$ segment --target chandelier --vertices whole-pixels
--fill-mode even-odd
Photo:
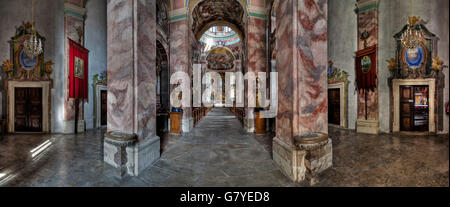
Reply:
[[[42,42],[40,38],[38,38],[34,29],[34,0],[32,0],[32,28],[31,33],[29,39],[25,40],[23,44],[25,53],[29,56],[27,57],[33,58],[41,54],[43,50],[42,46]]]
[[[420,17],[413,16],[413,2],[414,1],[410,0],[410,15],[408,19],[408,24],[406,32],[402,34],[401,41],[402,44],[405,48],[412,49],[416,48],[422,41],[424,39],[424,35],[422,31],[420,26],[416,24],[420,21]]]

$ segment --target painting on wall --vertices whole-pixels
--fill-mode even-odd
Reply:
[[[83,78],[84,62],[81,58],[77,57],[75,57],[75,64],[74,62],[75,66],[73,67],[75,67],[74,74],[75,72],[74,76],[78,78]]]
[[[212,70],[230,70],[234,68],[235,64],[235,59],[230,49],[223,47],[218,47],[213,49],[212,49],[207,56],[208,68]]]

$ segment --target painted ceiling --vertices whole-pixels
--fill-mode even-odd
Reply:
[[[230,49],[229,49],[225,47],[216,47],[209,52],[207,56],[207,63],[208,63],[207,67],[212,70],[229,70],[234,68],[234,64],[235,58]]]
[[[192,11],[193,25],[192,24],[193,32],[199,37],[205,31],[214,24],[228,25],[240,31],[243,31],[243,22],[244,10],[239,1],[235,0],[207,0],[199,3]]]
[[[213,31],[211,27],[210,29],[203,33],[202,37],[200,38],[200,42],[205,45],[209,45],[210,47],[223,46],[228,46],[236,44],[240,42],[240,38],[238,34],[233,30],[229,27],[229,31]]]

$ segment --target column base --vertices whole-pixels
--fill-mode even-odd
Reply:
[[[135,136],[134,141],[126,140],[125,138],[134,136],[129,134],[118,132],[110,132],[105,134],[104,145],[104,161],[111,166],[116,169],[116,175],[118,178],[122,178],[127,175],[134,176],[138,176],[142,171],[151,166],[160,158],[160,139],[158,136],[145,140],[141,141],[137,141],[137,136]]]
[[[275,137],[273,140],[273,160],[283,173],[294,182],[300,182],[307,181],[311,185],[317,184],[319,174],[332,166],[332,140],[328,138],[324,141],[313,144],[297,144],[297,146],[290,146],[279,139]]]
[[[73,120],[64,120],[63,123],[63,133],[66,134],[71,134],[75,133],[74,127],[75,123],[75,121]],[[85,130],[85,120],[78,120],[77,127],[77,132],[84,132]]]
[[[379,128],[379,121],[377,120],[362,120],[358,119],[357,121],[356,128],[357,133],[373,134],[378,135],[380,131]]]
[[[194,122],[193,118],[189,118],[187,119],[182,119],[182,131],[183,133],[187,133],[191,131],[193,128]]]

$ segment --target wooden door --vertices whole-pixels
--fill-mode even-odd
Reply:
[[[20,132],[42,132],[42,88],[15,88],[15,131]]]
[[[101,92],[101,123],[102,127],[103,125],[107,125],[107,91],[103,90]]]
[[[27,124],[28,120],[27,113],[28,115],[27,108],[27,97],[26,92],[27,94],[27,88],[15,88],[15,107],[14,105],[15,111],[15,131],[27,131]]]
[[[413,91],[413,87],[411,86],[401,86],[400,89],[400,130],[403,131],[412,131],[414,127],[414,121],[413,123],[414,117],[413,112],[414,102],[413,97],[414,99]]]
[[[340,125],[340,89],[329,89],[328,92],[328,102],[329,100],[328,107],[328,117],[329,123],[333,124]]]

